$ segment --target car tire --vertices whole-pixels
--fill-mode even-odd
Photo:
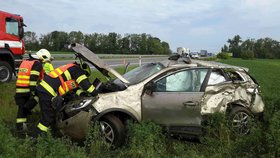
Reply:
[[[9,82],[11,80],[13,71],[12,70],[12,69],[9,63],[5,61],[0,61],[0,82]]]
[[[229,116],[229,125],[231,129],[236,135],[241,136],[249,134],[251,129],[252,128],[254,119],[252,113],[247,109],[243,107],[237,106],[230,111]]]
[[[100,122],[100,127],[101,135],[105,140],[106,142],[115,147],[120,147],[125,141],[125,129],[124,125],[120,119],[113,115],[109,114],[102,117],[99,122]]]

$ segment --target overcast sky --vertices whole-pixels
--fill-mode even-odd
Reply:
[[[238,34],[244,39],[253,38],[255,39],[267,37],[280,41],[280,0],[0,0],[0,10],[22,15],[27,26],[26,30],[36,32],[38,36],[55,30],[68,32],[73,31],[81,31],[84,33],[104,33],[115,32],[123,35],[126,33],[147,33],[169,43],[172,50],[175,51],[177,47],[183,46],[188,48],[192,51],[199,51],[204,48],[210,52],[218,52],[228,39]]]

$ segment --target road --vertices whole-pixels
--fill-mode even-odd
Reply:
[[[123,66],[129,62],[131,66],[132,65],[139,65],[139,58],[115,58],[111,59],[101,59],[106,63],[112,67]],[[141,64],[144,64],[154,62],[165,60],[167,60],[168,57],[150,57],[152,58],[144,57],[146,58],[141,58]],[[55,60],[51,62],[53,63],[54,68],[60,67],[58,66],[64,65],[68,63],[72,63],[79,60]],[[88,65],[93,69],[95,69],[95,67],[91,65]],[[12,80],[16,80],[16,78],[17,77],[13,76]]]

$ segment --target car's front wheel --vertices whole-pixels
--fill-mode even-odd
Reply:
[[[113,115],[109,114],[102,117],[99,122],[100,122],[100,127],[101,135],[105,140],[105,141],[111,145],[116,146],[114,147],[118,147],[120,146],[124,143],[125,139],[125,129],[124,125],[121,120],[117,117]]]
[[[242,136],[248,134],[249,134],[250,131],[252,127],[253,123],[253,116],[251,112],[247,109],[243,107],[237,106],[232,109],[229,114],[229,123],[230,127],[236,135]]]

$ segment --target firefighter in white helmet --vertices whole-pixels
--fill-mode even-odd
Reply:
[[[36,53],[37,59],[38,59],[42,61],[44,65],[43,68],[45,73],[47,74],[52,71],[54,70],[53,65],[52,66],[51,61],[53,60],[53,56],[52,58],[51,55],[49,51],[45,49],[41,49]]]
[[[35,93],[36,87],[39,82],[44,76],[45,73],[52,70],[54,68],[53,67],[50,62],[52,58],[49,52],[45,49],[41,49],[35,54],[30,56],[30,59],[27,60],[23,60],[20,66],[16,83],[16,90],[15,99],[16,103],[18,106],[18,111],[17,115],[16,124],[17,131],[21,132],[18,134],[24,133],[27,129],[26,123],[27,121],[27,114],[31,114],[31,110],[35,107],[38,101],[38,98]]]

